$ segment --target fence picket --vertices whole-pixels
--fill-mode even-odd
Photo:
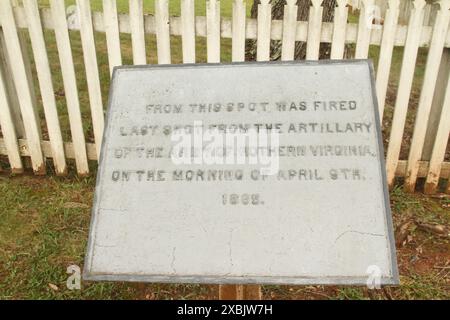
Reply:
[[[6,50],[10,61],[13,67],[11,70],[13,78],[18,94],[19,103],[23,120],[31,158],[33,170],[36,174],[45,174],[46,170],[45,165],[45,161],[40,143],[41,139],[40,129],[37,112],[35,108],[32,90],[31,84],[28,78],[24,60],[24,56],[27,52],[23,52],[20,43],[17,28],[15,22],[12,6],[9,0],[3,1],[0,7],[0,16],[6,44]]]
[[[431,158],[429,163],[429,167],[424,190],[426,194],[430,194],[435,193],[437,188],[441,171],[442,164],[444,161],[445,153],[449,136],[450,126],[450,79],[449,79],[445,96],[442,110],[440,120],[437,131],[432,151]],[[450,190],[450,184],[448,181],[449,190]]]
[[[377,70],[376,85],[377,97],[379,108],[380,121],[382,122],[386,97],[386,94],[388,86],[391,64],[396,31],[399,13],[399,0],[389,0],[384,22],[382,39]]]
[[[51,72],[48,59],[42,28],[37,2],[33,0],[23,0],[25,12],[29,27],[28,29],[32,46],[39,84],[49,137],[50,142],[52,149],[52,156],[55,167],[55,170],[58,175],[66,175],[67,169],[64,152],[62,135],[58,116],[52,81]]]
[[[0,68],[4,78],[8,101],[9,103],[15,131],[18,138],[25,138],[25,130],[19,104],[17,92],[12,79],[11,64],[8,57],[6,50],[6,44],[2,28],[0,26]]]
[[[22,52],[28,54],[22,54],[23,62],[25,66],[26,76],[29,83],[29,88],[34,88],[33,74],[31,62],[28,52],[29,52],[29,46],[27,36],[27,30],[22,29],[17,26],[17,18],[15,12],[19,9],[21,4],[19,0],[11,0],[11,2],[15,16],[14,19],[16,24],[18,37]],[[37,100],[35,90],[30,90],[34,110],[37,110]],[[24,162],[25,167],[30,167],[28,160]],[[21,124],[17,122],[16,130],[17,132],[18,126],[23,125],[23,121]],[[41,132],[41,128],[42,127],[38,126],[39,132]],[[20,113],[20,105],[19,107],[19,115]],[[45,159],[45,153],[44,156]]]
[[[101,93],[101,88],[99,76],[97,59],[95,45],[90,7],[90,0],[77,0],[77,5],[79,13],[81,41],[83,51],[83,55],[86,73],[86,77],[91,110],[91,114],[95,141],[98,155],[100,154],[101,146],[101,142],[103,137],[104,121],[103,105]]]
[[[207,30],[207,61],[210,63],[220,63],[220,44],[221,40],[220,31],[220,1],[214,0],[208,0],[206,3],[206,8]]]
[[[144,25],[143,4],[143,0],[129,0],[129,14],[132,44],[133,63],[136,65],[141,65],[146,64],[146,59],[145,36]]]
[[[406,42],[404,50],[403,58],[397,95],[392,123],[388,149],[386,157],[387,179],[390,186],[392,186],[399,157],[403,133],[407,112],[414,73],[417,54],[422,28],[423,20],[423,9],[425,5],[425,0],[414,0],[413,4],[414,8],[412,10],[409,22]]]
[[[53,21],[57,48],[58,50],[64,88],[67,105],[68,115],[75,156],[77,171],[79,175],[85,175],[89,173],[88,161],[87,159],[85,139],[82,123],[78,93],[72,54],[65,11],[64,2],[57,0],[50,0],[51,15]]]
[[[114,67],[122,65],[121,49],[120,42],[119,26],[118,21],[117,9],[116,0],[103,0],[103,11],[104,25],[106,37],[108,57],[109,67],[111,77],[113,72]]]
[[[297,13],[298,7],[296,4],[296,0],[288,0],[286,5],[284,7],[283,28],[282,49],[281,60],[285,61],[294,60],[295,48],[295,42],[297,26]]]
[[[450,72],[450,48],[444,48],[441,60],[439,64],[439,70],[434,91],[430,114],[427,125],[427,130],[421,156],[421,161],[429,161],[431,158],[432,151],[444,103],[448,79]]]
[[[195,63],[196,58],[195,41],[195,11],[194,0],[181,0],[181,19],[182,47],[183,63]]]
[[[271,31],[271,5],[268,0],[260,0],[260,4],[258,4],[257,32],[257,61],[270,61],[270,53]]]
[[[245,50],[246,28],[246,10],[245,3],[241,0],[233,0],[232,19],[232,61],[237,62],[241,62],[245,61]]]
[[[169,7],[168,0],[157,0],[155,3],[155,16],[157,48],[157,52],[158,64],[171,64],[170,36],[169,13]]]
[[[447,33],[450,20],[450,0],[441,0],[439,3],[440,9],[437,13],[433,30],[433,33],[428,54],[422,89],[420,95],[411,145],[409,154],[407,174],[404,186],[407,191],[412,192],[414,191],[417,178],[418,166],[418,162],[420,159],[423,148],[427,126],[429,116],[435,87],[439,69],[439,61],[441,61],[445,39]]]
[[[19,173],[23,172],[23,168],[22,161],[20,155],[17,137],[12,116],[8,99],[8,95],[2,71],[0,68],[0,126],[4,141],[7,152],[9,162],[13,173]]]
[[[335,9],[334,14],[333,35],[331,48],[330,59],[343,59],[345,50],[345,39],[347,23],[348,13],[348,9],[347,4],[348,0],[337,0],[337,6]]]
[[[370,41],[372,26],[372,13],[374,8],[373,5],[373,0],[361,0],[362,7],[360,13],[358,27],[358,31],[355,52],[355,59],[367,59],[368,55]]]
[[[322,22],[323,8],[321,4],[323,0],[311,0],[312,5],[309,9],[308,32],[306,54],[306,60],[318,60],[319,56],[321,33]]]

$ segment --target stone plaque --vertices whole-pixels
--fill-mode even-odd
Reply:
[[[88,280],[106,280],[162,282],[319,284],[396,284],[398,280],[390,210],[385,176],[384,159],[371,62],[366,60],[332,62],[243,63],[231,64],[120,67],[115,69],[111,85],[106,124],[100,159],[84,276]]]

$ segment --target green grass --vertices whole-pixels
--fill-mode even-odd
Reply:
[[[0,299],[202,299],[217,298],[217,286],[199,285],[177,285],[155,284],[139,285],[130,283],[82,282],[82,290],[70,290],[66,288],[66,268],[74,263],[82,268],[87,239],[95,178],[91,177],[81,179],[74,176],[62,178],[51,176],[42,177],[26,176],[9,177],[0,175],[0,266]],[[416,228],[411,228],[409,235],[412,239],[405,245],[397,246],[402,286],[397,288],[389,287],[382,290],[370,291],[363,287],[285,286],[263,286],[264,298],[279,299],[419,299],[427,298],[450,299],[449,270],[437,268],[450,262],[449,239],[443,238]],[[391,206],[393,210],[395,226],[399,226],[405,219],[411,217],[422,222],[450,225],[450,210],[442,207],[448,200],[437,200],[418,195],[405,194],[400,187],[391,192]]]
[[[128,299],[137,298],[144,293],[138,286],[132,284],[116,283],[108,283],[82,284],[82,290],[67,290],[66,285],[66,268],[73,263],[82,267],[90,216],[90,205],[92,201],[93,178],[79,179],[75,177],[62,179],[51,177],[38,178],[32,177],[6,178],[0,176],[0,218],[2,222],[0,228],[0,299],[63,299],[72,298]],[[155,298],[169,298],[176,286],[172,286],[169,292],[164,285],[151,288]],[[187,286],[177,289],[186,296],[194,294],[201,297],[207,287]],[[51,285],[56,285],[58,290],[51,289]]]

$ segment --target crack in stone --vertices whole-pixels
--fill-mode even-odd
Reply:
[[[234,264],[233,265],[232,252],[232,244],[233,234],[233,230],[231,230],[230,235],[229,242],[228,240],[229,253],[230,267],[232,268]]]
[[[117,244],[108,245],[106,244],[100,244],[96,243],[95,246],[100,247],[106,248],[110,248],[117,247]]]
[[[355,233],[363,235],[367,235],[374,236],[383,237],[384,235],[385,234],[380,234],[367,232],[363,232],[355,230],[348,230],[343,232],[335,239],[334,243],[335,243],[343,236],[348,233]]]
[[[176,247],[173,247],[172,252],[172,256],[171,267],[173,271],[174,274],[176,274],[176,267],[175,269],[174,264],[176,259],[175,255]]]

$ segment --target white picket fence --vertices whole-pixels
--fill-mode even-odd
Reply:
[[[0,154],[8,157],[12,172],[22,172],[24,168],[24,157],[30,157],[35,174],[45,174],[47,158],[52,158],[56,174],[63,175],[67,173],[67,159],[75,159],[78,174],[85,175],[89,173],[88,160],[97,160],[101,143],[104,121],[104,111],[94,37],[94,32],[105,32],[110,70],[122,63],[120,33],[131,34],[133,64],[147,64],[145,34],[156,34],[158,64],[171,64],[171,36],[181,36],[183,63],[196,63],[196,37],[206,37],[208,62],[221,62],[221,38],[232,39],[232,61],[245,61],[245,39],[257,39],[257,61],[269,60],[271,40],[282,40],[282,60],[293,60],[295,41],[307,42],[307,60],[318,60],[320,43],[331,43],[331,59],[343,59],[345,44],[355,44],[354,59],[368,58],[369,45],[380,46],[376,84],[381,116],[384,109],[394,46],[403,46],[404,50],[392,124],[386,158],[388,182],[392,185],[395,177],[404,177],[406,190],[413,191],[418,177],[426,178],[425,192],[435,193],[440,178],[449,180],[450,162],[444,161],[450,129],[450,88],[449,73],[443,60],[448,58],[450,47],[450,36],[448,32],[450,0],[441,0],[433,26],[423,26],[425,0],[414,0],[408,25],[398,25],[399,0],[389,0],[382,25],[371,25],[373,0],[360,0],[359,24],[348,23],[348,0],[338,0],[333,23],[322,22],[322,0],[312,0],[308,21],[297,21],[296,0],[287,0],[283,20],[271,20],[270,0],[261,0],[258,9],[258,19],[247,18],[245,3],[241,0],[233,0],[232,17],[221,17],[219,0],[206,1],[206,16],[195,16],[194,0],[181,0],[181,17],[169,16],[169,0],[155,0],[155,15],[143,14],[143,0],[130,0],[128,14],[117,14],[116,0],[103,0],[103,12],[91,12],[89,0],[76,0],[78,21],[68,21],[64,0],[49,0],[50,8],[39,8],[36,0],[1,0],[0,7],[0,92]],[[80,30],[95,143],[87,143],[84,134],[70,39],[68,30]],[[43,29],[54,30],[61,68],[72,141],[63,141],[59,121]],[[408,159],[399,159],[419,46],[428,48],[428,55]],[[36,101],[30,63],[21,33],[28,29],[49,139],[42,141],[41,122],[36,111]],[[432,145],[428,155],[422,155],[424,145]],[[427,134],[431,125],[433,136]],[[450,182],[445,190],[450,193]]]

